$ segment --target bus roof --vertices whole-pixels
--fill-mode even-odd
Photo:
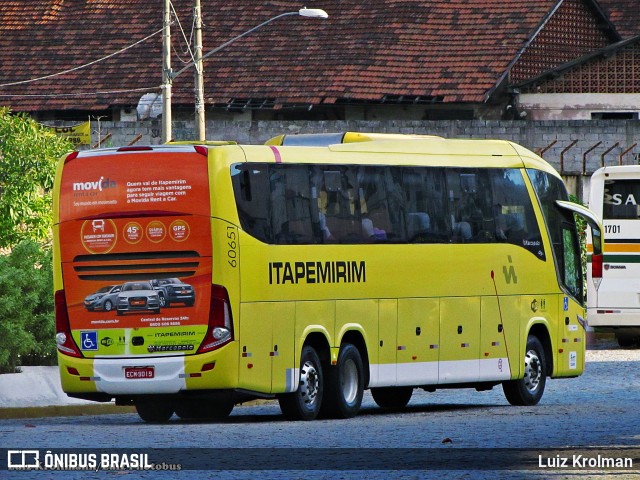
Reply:
[[[515,143],[503,140],[469,139],[448,139],[433,135],[344,132],[340,133],[304,134],[291,135],[287,134],[274,137],[268,140],[265,145],[280,147],[326,147],[335,152],[347,152],[401,154],[415,154],[430,155],[432,159],[424,159],[417,162],[419,164],[433,164],[443,161],[443,156],[447,156],[447,165],[469,166],[480,165],[487,167],[518,167],[533,168],[549,172],[560,178],[559,174],[548,162],[529,150]],[[416,158],[407,162],[412,165]],[[495,157],[490,160],[485,157]]]
[[[606,177],[611,176],[617,178],[627,178],[632,179],[640,177],[640,165],[618,165],[616,166],[608,166],[602,167],[596,170],[592,175],[592,179],[597,179],[600,177]]]
[[[231,154],[230,162],[247,161],[253,162],[332,163],[418,165],[500,168],[535,168],[560,176],[548,162],[524,147],[506,140],[466,139],[447,139],[437,136],[347,132],[343,133],[284,135],[268,140],[265,145],[240,145],[232,141],[210,141],[206,142],[188,141],[172,142],[162,145],[125,147],[90,150],[77,152],[77,158],[147,151],[166,152],[188,152],[199,151],[203,154],[205,148],[222,152],[230,149],[244,152],[242,157]],[[327,151],[338,153],[350,153],[348,161],[343,158],[338,161],[327,157]],[[300,155],[301,149],[305,150],[305,155]]]
[[[352,143],[376,141],[403,140],[433,138],[443,138],[438,136],[411,134],[368,133],[356,132],[343,132],[339,133],[303,134],[285,134],[274,137],[266,141],[264,145],[297,146],[327,146],[342,143]]]

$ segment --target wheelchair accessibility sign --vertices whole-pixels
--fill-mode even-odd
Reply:
[[[98,331],[81,331],[81,350],[98,350]]]

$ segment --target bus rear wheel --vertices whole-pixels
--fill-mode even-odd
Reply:
[[[330,417],[345,418],[351,418],[358,414],[361,406],[364,390],[364,371],[362,359],[359,350],[353,344],[345,343],[340,349],[336,366],[330,367],[326,374],[326,380],[325,398],[323,404],[323,414]]]
[[[138,414],[145,422],[152,423],[165,423],[171,418],[174,412],[174,403],[168,400],[156,399],[142,399],[135,402],[135,407]]]
[[[185,399],[180,401],[176,404],[175,413],[182,419],[207,420],[221,420],[227,418],[231,413],[234,407],[234,402],[231,400]]]
[[[541,342],[536,336],[530,335],[527,340],[526,352],[524,359],[524,375],[522,379],[512,380],[503,382],[503,389],[505,396],[510,404],[518,406],[530,406],[535,405],[540,401],[545,389],[547,374],[547,367],[544,349]]]
[[[408,404],[412,396],[413,391],[413,387],[389,387],[385,388],[372,388],[371,391],[372,396],[377,405],[383,408],[392,409],[402,409]]]
[[[281,410],[285,417],[292,420],[314,420],[318,415],[323,401],[324,391],[324,379],[322,367],[320,360],[314,348],[306,344],[301,353],[301,357],[300,376],[298,389],[294,392],[280,395],[278,399]]]

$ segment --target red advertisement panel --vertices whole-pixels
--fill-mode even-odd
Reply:
[[[116,153],[101,155],[81,156],[65,164],[60,188],[60,222],[80,218],[103,217],[105,212],[117,212],[121,214],[144,211],[187,213],[194,215],[209,215],[207,164],[206,157],[198,153],[159,151]]]
[[[206,330],[210,302],[212,262],[208,178],[206,157],[196,153],[160,153],[153,152],[80,157],[67,163],[63,173],[60,198],[60,246],[64,286],[71,327],[84,356],[145,354],[194,353]]]

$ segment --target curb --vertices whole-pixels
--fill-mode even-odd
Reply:
[[[12,419],[29,418],[52,417],[83,416],[109,414],[121,414],[136,413],[135,407],[129,406],[118,406],[114,404],[82,404],[80,405],[64,405],[36,407],[18,407],[0,408],[0,419]]]
[[[116,414],[125,414],[136,413],[135,406],[119,406],[112,403],[104,404],[95,403],[95,404],[62,405],[54,406],[28,407],[0,407],[0,420],[5,419],[38,418],[51,417],[86,416]],[[236,407],[241,406],[247,406],[266,405],[275,403],[274,400],[264,399],[256,399],[236,405]]]

